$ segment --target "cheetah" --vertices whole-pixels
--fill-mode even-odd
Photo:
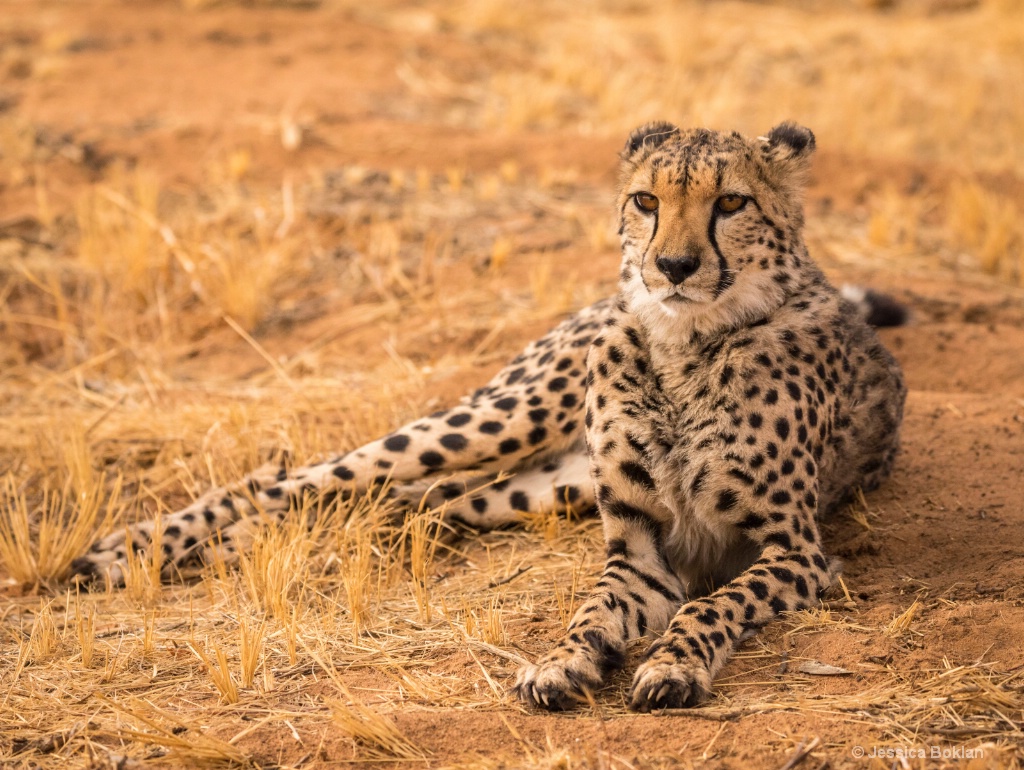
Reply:
[[[852,302],[830,285],[804,246],[801,196],[816,140],[810,130],[787,122],[756,138],[656,122],[635,129],[624,147],[617,205],[622,254],[618,293],[573,315],[527,348],[485,386],[450,407],[341,456],[302,468],[260,470],[233,486],[213,490],[165,519],[162,543],[165,576],[190,563],[235,557],[253,523],[268,515],[284,518],[304,495],[348,494],[386,486],[397,500],[413,506],[421,500],[479,532],[516,523],[529,511],[595,508],[603,521],[606,566],[592,593],[574,614],[564,637],[548,654],[519,670],[512,690],[528,705],[551,710],[571,709],[624,665],[627,643],[646,636],[653,640],[635,672],[627,700],[635,711],[695,706],[710,694],[712,681],[738,643],[783,613],[813,605],[832,580],[816,521],[857,489],[872,490],[888,476],[894,461],[906,392],[899,367],[870,326],[901,322],[902,309],[870,293]],[[154,522],[143,522],[101,540],[73,566],[79,578],[124,581],[128,541],[137,552],[151,545]]]

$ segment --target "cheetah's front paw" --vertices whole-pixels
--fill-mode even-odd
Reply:
[[[707,697],[711,689],[711,678],[707,669],[702,665],[685,659],[672,661],[651,659],[642,664],[636,672],[629,695],[629,705],[632,710],[641,712],[669,708],[683,708],[696,706]]]
[[[608,675],[622,666],[624,658],[623,651],[610,643],[598,632],[593,630],[582,633],[579,644],[570,639],[563,640],[556,648],[539,660],[537,664],[529,664],[520,669],[513,689],[520,699],[529,705],[555,711],[565,710],[587,700],[588,691],[599,687]]]

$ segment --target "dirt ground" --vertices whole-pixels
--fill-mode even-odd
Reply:
[[[514,768],[1016,767],[1024,757],[1024,178],[1024,23],[1013,3],[931,2],[840,4],[821,14],[804,4],[465,3],[449,4],[77,2],[3,2],[0,18],[0,450],[0,764],[16,768],[174,766]],[[543,653],[598,572],[600,531],[593,520],[534,519],[525,530],[472,536],[427,558],[386,555],[370,530],[351,525],[267,535],[262,560],[237,570],[213,568],[189,583],[77,595],[62,579],[75,548],[37,572],[17,566],[3,540],[39,556],[44,511],[113,510],[104,527],[173,507],[285,450],[298,462],[350,447],[476,387],[533,337],[570,312],[613,291],[618,256],[610,214],[618,150],[630,126],[658,117],[757,133],[788,117],[815,128],[820,148],[807,201],[809,248],[833,279],[886,290],[910,307],[910,324],[881,334],[904,368],[910,389],[899,464],[887,485],[824,525],[827,545],[843,563],[843,585],[821,609],[791,615],[740,648],[705,707],[681,714],[633,715],[624,708],[625,673],[576,714],[529,713],[507,694],[518,661]],[[19,509],[29,523],[21,540],[12,534]]]

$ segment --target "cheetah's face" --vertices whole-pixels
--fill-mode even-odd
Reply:
[[[655,123],[634,130],[623,154],[623,179],[619,199],[623,260],[620,284],[631,309],[654,326],[672,328],[683,323],[700,330],[712,316],[735,323],[751,323],[782,304],[793,268],[799,266],[803,250],[800,235],[802,220],[800,190],[815,139],[809,130],[786,123],[772,130],[765,139],[748,140],[736,133],[725,134],[699,129],[683,132],[668,123]]]

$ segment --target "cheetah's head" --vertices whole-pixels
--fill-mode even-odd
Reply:
[[[807,259],[801,238],[802,216],[801,193],[815,143],[812,131],[788,122],[777,126],[765,137],[749,140],[736,133],[725,134],[703,129],[682,131],[669,123],[647,123],[632,133],[622,154],[623,170],[619,204],[623,259],[620,288],[630,307],[650,329],[671,335],[742,326],[761,319],[781,305],[794,278],[793,271]]]

